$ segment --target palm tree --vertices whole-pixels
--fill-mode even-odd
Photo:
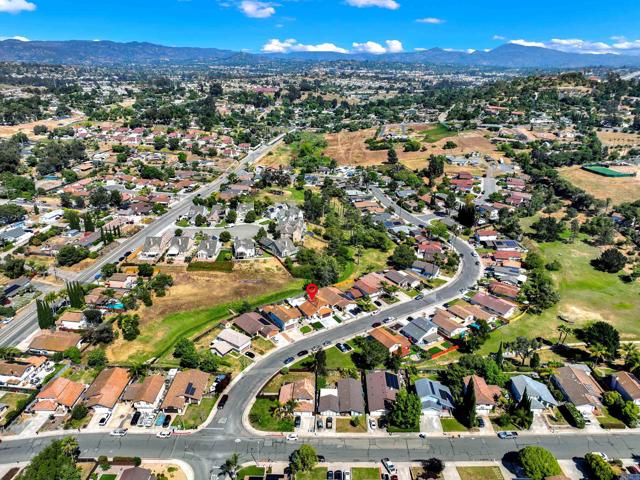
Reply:
[[[633,373],[640,368],[640,353],[639,351],[635,351],[630,354],[625,360],[625,367],[629,372]]]
[[[630,343],[625,343],[621,345],[620,349],[620,353],[621,353],[625,360],[625,362],[627,362],[631,356],[636,354],[638,352],[637,345],[634,343],[628,342]]]
[[[569,327],[565,325],[559,325],[557,329],[559,333],[559,343],[563,345],[565,341],[568,336],[572,331],[573,330]]]
[[[238,453],[233,453],[225,462],[221,467],[221,471],[226,475],[227,475],[233,479],[236,478],[237,473],[239,465],[239,457]]]
[[[608,351],[603,345],[596,343],[589,347],[589,350],[597,366],[607,355]]]

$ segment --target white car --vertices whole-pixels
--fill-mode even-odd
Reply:
[[[608,455],[602,452],[589,452],[593,455],[599,456],[600,457],[607,462],[609,462],[609,458]]]
[[[382,458],[382,463],[387,470],[390,474],[395,474],[397,471],[396,467],[393,463],[389,458]]]
[[[287,441],[297,441],[298,439],[298,435],[294,433],[290,433],[292,434],[288,434],[286,438]]]
[[[122,437],[126,435],[127,433],[127,429],[119,428],[116,429],[110,432],[110,435],[113,436]]]
[[[351,480],[351,474],[350,470],[345,470],[343,473],[343,480]]]
[[[109,419],[111,415],[109,412],[108,414],[107,414],[101,418],[100,419],[98,423],[99,426],[105,426],[108,422]]]
[[[172,432],[169,430],[163,430],[159,432],[156,435],[157,438],[168,438],[171,436]]]
[[[377,428],[377,421],[375,419],[371,418],[370,420],[369,418],[369,425],[371,430],[376,430]]]

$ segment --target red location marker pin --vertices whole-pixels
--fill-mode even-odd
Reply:
[[[312,283],[311,283],[306,286],[306,291],[308,295],[310,300],[313,301],[315,297],[318,292],[318,286]]]

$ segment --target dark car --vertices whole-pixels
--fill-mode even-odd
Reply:
[[[251,359],[255,358],[256,355],[252,352],[250,351],[248,351],[244,353],[244,355]]]
[[[218,405],[218,410],[222,410],[225,406],[228,400],[228,394],[227,396],[226,394],[221,397],[219,402]]]
[[[332,429],[333,422],[332,417],[328,417],[326,420],[326,428],[328,429]]]
[[[372,325],[373,328],[377,328],[381,326],[381,323],[379,322],[374,322]]]
[[[141,415],[141,413],[137,411],[133,414],[133,415],[130,422],[130,425],[133,426],[137,425],[137,423]]]
[[[337,343],[335,347],[343,353],[346,353],[348,351],[345,344],[341,343]]]
[[[334,480],[342,480],[343,478],[343,474],[341,470],[336,470],[334,473]]]
[[[331,345],[333,343],[329,340],[327,340],[323,342],[322,345],[326,347]]]
[[[309,351],[307,350],[302,350],[297,353],[298,358],[299,357],[302,357],[308,355]]]
[[[334,480],[334,472],[330,470],[328,470],[327,473],[327,480]]]
[[[294,357],[287,357],[289,358],[285,359],[283,363],[286,365],[291,363],[295,360]]]
[[[165,428],[169,427],[170,424],[172,419],[171,415],[166,415],[164,419],[162,425],[163,428]]]
[[[301,425],[301,418],[300,416],[296,416],[294,422],[294,424],[295,428],[299,428]]]
[[[319,463],[325,463],[326,461],[326,460],[325,456],[321,455],[317,455],[317,459]]]
[[[317,430],[322,430],[323,428],[324,427],[322,418],[318,418],[316,424]]]

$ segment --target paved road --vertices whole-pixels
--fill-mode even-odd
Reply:
[[[238,171],[255,162],[274,149],[278,142],[284,135],[280,135],[270,143],[251,152],[232,170],[225,173],[213,182],[186,196],[170,209],[167,213],[133,236],[128,238],[113,250],[99,259],[92,265],[75,276],[75,280],[85,283],[91,282],[105,264],[117,262],[126,252],[135,250],[143,245],[145,238],[159,234],[168,227],[175,223],[177,218],[187,213],[192,204],[192,199],[197,195],[205,197],[218,190],[225,181],[229,173]],[[29,306],[25,307],[13,321],[0,330],[0,346],[13,346],[18,344],[38,329],[35,302],[32,302]]]

